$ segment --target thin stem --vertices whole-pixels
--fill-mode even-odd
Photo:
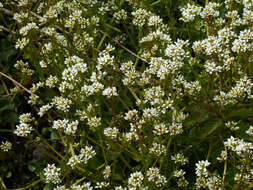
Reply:
[[[136,100],[136,101],[140,101],[140,100],[134,91],[131,87],[128,87],[128,88]]]
[[[35,130],[35,131],[39,137],[41,139],[42,139],[47,146],[60,157],[64,160],[66,159],[57,151],[49,144],[37,130]]]
[[[22,188],[14,189],[15,190],[22,190],[29,189],[34,186],[41,182],[41,179],[39,179],[26,186]]]
[[[148,63],[145,59],[141,57],[127,48],[116,40],[114,39],[106,33],[100,30],[97,30],[100,32],[104,34],[109,38],[115,43],[120,46],[120,47],[128,52],[138,58],[147,63]]]
[[[222,189],[224,189],[225,181],[226,174],[227,168],[227,158],[224,163],[224,167],[222,181]],[[226,150],[227,152],[227,147]]]
[[[35,96],[37,96],[21,84],[9,76],[1,72],[0,73],[0,74],[10,80],[16,85],[20,87],[30,94]]]

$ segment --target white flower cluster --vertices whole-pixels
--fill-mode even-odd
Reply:
[[[4,141],[6,142],[2,142],[0,146],[0,148],[5,152],[9,152],[7,151],[11,150],[12,146],[12,143],[8,141]]]
[[[220,4],[219,3],[209,2],[204,8],[200,14],[203,19],[209,19],[211,17],[218,17],[219,15],[219,10],[218,10],[220,6]]]
[[[29,43],[29,39],[27,38],[21,38],[23,39],[18,39],[15,46],[17,50],[18,49],[22,49],[20,50],[24,49],[25,46]]]
[[[30,23],[29,23],[25,26],[20,29],[19,31],[20,35],[25,36],[27,36],[30,31],[33,30],[37,30],[40,28],[35,24],[37,23],[32,22]]]
[[[81,185],[79,185],[75,184],[71,185],[71,190],[93,190],[93,187],[91,186],[91,182],[86,182]]]
[[[177,165],[177,163],[181,165],[186,165],[184,164],[188,163],[189,159],[188,161],[188,157],[187,159],[182,153],[179,153],[173,156],[171,156],[171,160],[173,160]]]
[[[119,129],[115,127],[112,128],[110,127],[106,128],[104,130],[104,135],[108,137],[113,140],[117,139],[117,137],[119,133]]]
[[[169,133],[168,126],[167,128],[166,124],[162,123],[158,124],[157,124],[154,126],[153,133],[158,136],[159,136]]]
[[[107,188],[110,184],[107,182],[96,182],[96,184],[95,188],[98,189],[102,189]]]
[[[27,114],[23,114],[19,116],[19,125],[17,125],[15,130],[14,133],[19,136],[25,137],[29,135],[33,129],[31,125],[32,118],[31,113],[25,113]]]
[[[161,144],[159,144],[155,142],[154,142],[151,147],[150,146],[149,152],[155,156],[158,157],[164,154],[166,154],[167,151],[165,146]]]
[[[253,144],[250,142],[245,142],[243,139],[235,138],[232,136],[231,137],[227,139],[228,140],[224,142],[225,147],[226,147],[231,150],[235,152],[235,153],[241,157],[244,157],[246,153],[247,154],[252,154],[253,150]]]
[[[51,105],[54,106],[59,110],[64,112],[68,112],[69,109],[71,104],[72,104],[72,101],[70,99],[59,96],[58,97],[54,97],[52,101]]]
[[[115,157],[115,163],[106,157],[112,153],[104,153],[105,164],[95,168],[101,174],[96,176],[105,181],[93,180],[94,188],[90,182],[82,184],[78,183],[59,186],[54,189],[105,189],[126,190],[148,189],[147,184],[155,188],[163,188],[169,179],[167,175],[162,175],[164,162],[175,163],[175,167],[169,176],[174,177],[179,188],[185,188],[194,181],[188,181],[185,170],[178,168],[189,162],[187,157],[177,152],[169,159],[168,154],[172,149],[168,140],[177,148],[183,132],[198,133],[198,130],[190,129],[191,122],[184,122],[188,115],[194,119],[195,107],[201,105],[199,124],[206,121],[205,112],[210,116],[217,115],[227,122],[220,127],[231,129],[225,132],[236,134],[242,120],[228,121],[223,109],[245,105],[240,103],[247,101],[253,97],[252,92],[251,71],[253,44],[253,0],[225,0],[223,4],[209,1],[202,7],[192,1],[182,2],[186,5],[180,8],[182,15],[181,21],[186,22],[186,28],[179,31],[171,23],[172,29],[164,23],[164,15],[156,15],[151,12],[153,8],[163,3],[157,1],[146,9],[145,2],[131,0],[121,1],[74,0],[45,1],[37,3],[32,10],[28,7],[36,1],[22,0],[13,2],[21,12],[14,13],[13,18],[18,24],[16,47],[29,56],[29,48],[36,48],[38,52],[35,63],[19,61],[14,66],[24,75],[30,77],[40,64],[40,72],[31,80],[36,82],[30,86],[31,95],[28,102],[39,107],[37,116],[52,122],[53,132],[59,132],[64,145],[73,141],[73,150],[62,150],[68,158],[67,165],[74,170],[79,169],[96,155],[95,147],[89,146],[82,148],[81,142],[97,144],[96,140],[101,139],[98,145],[106,144],[108,151],[114,151],[114,147],[122,147],[123,156],[126,151],[138,155],[140,159],[146,159],[146,153],[148,162],[144,160],[132,162],[143,162],[148,165],[129,175],[127,188],[119,185],[114,187],[110,180],[118,169],[116,162],[119,157]],[[232,136],[224,142],[224,149],[216,160],[227,162],[231,150],[242,160],[236,169],[242,169],[248,155],[252,157],[253,145],[242,138]],[[212,160],[208,157],[209,161],[200,161],[196,163],[196,189],[221,189],[225,179],[207,170]],[[33,119],[30,114],[20,115],[20,122],[14,133],[25,137],[31,133]],[[60,184],[60,169],[50,164],[44,169],[47,183]],[[247,139],[253,137],[253,128],[251,125],[246,132]],[[251,175],[248,170],[243,179],[250,181]],[[1,150],[9,150],[7,142],[1,145]],[[190,36],[194,27],[199,33],[193,34],[194,38]],[[234,179],[241,182],[240,173]],[[212,109],[213,104],[218,106],[217,111]],[[177,39],[177,32],[183,39]],[[73,174],[80,177],[78,171]],[[34,71],[29,68],[32,63]],[[102,133],[105,138],[99,138]],[[159,170],[156,165],[161,164]],[[34,93],[43,95],[39,97]],[[152,166],[147,164],[155,162]],[[75,156],[75,151],[80,150]]]
[[[107,179],[111,176],[111,167],[110,166],[106,166],[103,172],[104,178]]]
[[[200,15],[202,8],[193,4],[188,3],[185,7],[180,8],[180,10],[182,14],[183,17],[179,19],[182,20],[185,22],[189,22],[194,20],[197,15]]]
[[[138,110],[134,109],[132,110],[128,110],[130,111],[126,112],[124,118],[125,120],[134,121],[138,119]]]
[[[46,168],[44,168],[44,174],[46,178],[46,183],[50,183],[57,184],[61,182],[60,175],[62,174],[60,173],[61,169],[56,167],[55,164],[48,164]]]
[[[206,159],[205,161],[203,160],[201,161],[199,161],[196,165],[196,175],[199,177],[207,177],[208,175],[207,167],[210,165],[210,161],[209,163]]]
[[[143,183],[144,177],[142,173],[140,172],[133,172],[135,173],[131,173],[130,177],[128,179],[128,185],[131,187],[136,187],[134,188],[138,187],[141,187]]]
[[[148,19],[149,13],[144,9],[140,8],[140,9],[135,10],[137,11],[132,12],[133,17],[134,17],[132,21],[134,25],[141,27],[145,24],[147,17]]]
[[[231,88],[231,90],[227,93],[220,91],[220,94],[215,96],[213,100],[221,105],[225,105],[234,104],[238,102],[239,100],[240,99],[245,97],[252,98],[251,89],[253,86],[253,84],[250,79],[246,76],[245,76],[238,81],[237,81],[235,86]]]
[[[226,127],[228,127],[230,130],[235,131],[239,129],[238,125],[237,127],[238,123],[234,121],[227,121],[229,122],[225,123]]]
[[[73,170],[75,167],[75,166],[81,163],[87,164],[89,160],[95,156],[96,154],[96,152],[94,151],[92,146],[85,146],[85,148],[83,148],[80,150],[80,154],[78,155],[73,155],[70,157],[68,163],[66,164],[72,167]]]
[[[206,188],[210,189],[208,190],[218,189],[222,189],[222,180],[220,176],[215,174],[212,174],[208,172],[207,168],[210,164],[211,163],[206,160],[203,160],[196,163],[196,176],[197,174],[196,185],[197,189]]]
[[[148,181],[156,185],[156,187],[160,187],[164,186],[167,182],[166,177],[160,174],[160,172],[158,168],[157,168],[151,167],[153,168],[149,168],[147,172],[146,173],[146,174]]]
[[[177,179],[177,183],[178,187],[186,187],[187,186],[189,182],[186,180],[184,174],[185,176],[185,170],[184,172],[181,168],[180,170],[176,170],[174,173],[174,177],[178,178]]]
[[[15,68],[21,71],[24,75],[31,76],[34,72],[34,70],[30,69],[28,63],[26,62],[22,62],[24,61],[20,60],[16,62],[14,66]]]
[[[113,16],[119,24],[120,21],[125,21],[127,18],[127,11],[126,11],[123,9],[122,9],[118,11],[113,14]]]
[[[107,87],[109,88],[105,88],[102,93],[102,95],[107,96],[105,97],[109,98],[113,96],[118,96],[117,90],[116,87]]]
[[[248,130],[246,132],[249,136],[253,136],[253,126],[250,126]]]
[[[65,134],[70,135],[75,135],[76,131],[77,131],[77,127],[79,123],[78,120],[73,121],[71,122],[67,119],[62,119],[64,120],[57,119],[59,120],[55,120],[54,119],[52,128],[57,129],[63,129],[65,133]]]

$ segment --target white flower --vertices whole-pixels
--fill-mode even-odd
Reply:
[[[227,121],[229,122],[225,123],[226,127],[227,127],[233,131],[235,131],[239,129],[238,125],[237,127],[238,123],[234,121]]]
[[[20,123],[20,124],[16,126],[16,131],[15,129],[14,133],[19,136],[25,137],[29,134],[30,134],[33,129],[32,128],[29,124],[25,123]]]
[[[138,26],[140,27],[144,25],[148,16],[148,12],[144,9],[140,8],[141,9],[138,9],[134,12],[132,12],[133,17],[134,17],[132,21],[134,25]]]
[[[177,123],[173,122],[169,127],[169,132],[171,136],[177,135],[183,133],[183,128],[182,123]]]
[[[9,151],[12,147],[12,143],[8,141],[4,141],[6,142],[2,142],[0,146],[1,149],[5,152]]]
[[[89,118],[88,121],[88,125],[91,127],[96,128],[101,125],[101,118],[94,116],[96,117]]]
[[[73,169],[77,164],[81,163],[81,160],[79,156],[75,155],[71,157],[68,162],[67,165],[71,166]]]
[[[217,3],[209,2],[205,7],[201,13],[200,14],[203,19],[208,19],[210,17],[215,17],[219,16],[219,12],[218,9],[220,5],[221,4]]]
[[[70,123],[68,123],[65,129],[65,133],[69,135],[74,135],[76,133],[78,124],[80,123],[76,120],[77,121],[74,121]]]
[[[84,183],[82,184],[84,185],[80,185],[74,184],[71,186],[71,190],[93,190],[93,187],[92,187],[90,182],[86,182]]]
[[[26,113],[19,116],[19,122],[22,123],[28,123],[32,121],[31,113]]]
[[[180,170],[176,170],[174,173],[174,177],[180,178],[184,176],[185,172],[185,170],[184,172],[181,168]]]
[[[84,162],[86,165],[88,161],[89,160],[95,156],[96,154],[96,153],[92,146],[86,146],[86,147],[81,149],[81,152],[79,156],[83,163]]]
[[[144,177],[142,173],[140,172],[134,172],[136,173],[132,173],[128,179],[128,185],[130,186],[137,187],[141,187],[142,183],[144,179]]]
[[[113,96],[118,96],[117,90],[116,87],[108,87],[107,89],[106,87],[102,93],[102,95],[107,96],[107,98],[109,98]]]
[[[202,8],[198,6],[188,3],[185,7],[180,8],[180,10],[182,14],[183,17],[179,19],[182,20],[185,22],[189,22],[194,20],[196,16],[200,14]]]
[[[64,129],[68,126],[69,120],[65,119],[61,120],[60,119],[55,121],[54,120],[52,128],[57,129]]]
[[[52,101],[52,105],[55,105],[57,109],[62,110],[60,111],[67,112],[69,110],[70,106],[72,103],[72,101],[70,99],[64,98],[60,96],[61,97],[54,97],[54,99]]]
[[[114,128],[108,127],[109,128],[105,128],[104,131],[104,135],[110,138],[111,139],[117,139],[117,135],[119,134],[119,130],[115,127]]]
[[[196,170],[195,168],[196,172],[196,175],[199,177],[207,177],[208,175],[207,167],[210,165],[210,162],[206,161],[208,160],[203,161],[204,160],[200,161],[197,163],[196,164]]]
[[[169,131],[167,127],[164,123],[160,123],[162,124],[158,124],[154,126],[153,134],[154,133],[156,135],[160,136],[168,133]]]
[[[162,156],[160,155],[166,154],[167,150],[166,152],[166,147],[164,145],[156,143],[157,142],[154,142],[151,147],[149,151],[149,152],[157,157]]]
[[[96,184],[95,188],[98,189],[102,189],[108,187],[110,184],[107,182],[96,182]]]
[[[22,36],[26,36],[30,30],[37,30],[40,28],[35,24],[37,23],[31,22],[33,23],[29,23],[25,26],[20,29],[19,32]]]
[[[172,160],[176,163],[178,163],[182,165],[186,165],[184,164],[188,163],[188,158],[184,158],[186,157],[181,153],[176,154],[175,156],[171,156],[171,160]]]
[[[60,177],[60,170],[62,169],[55,167],[55,164],[48,164],[46,168],[44,168],[44,174],[46,178],[46,183],[50,183],[57,184],[61,182]]]
[[[41,118],[47,111],[51,109],[52,106],[49,104],[47,104],[41,107],[40,108],[40,109],[38,113],[38,114]]]
[[[150,167],[152,168],[149,168],[146,174],[148,178],[148,181],[153,183],[158,187],[160,187],[166,184],[167,182],[166,177],[160,174],[160,172],[158,168]]]
[[[18,39],[16,43],[15,48],[18,49],[18,48],[22,50],[29,42],[29,39],[25,38],[20,39],[22,40]]]
[[[248,135],[253,136],[253,126],[250,126],[248,130],[246,132]]]
[[[104,178],[107,179],[111,176],[111,170],[110,166],[106,166],[103,172]]]
[[[162,19],[158,16],[155,15],[151,16],[150,16],[148,21],[148,25],[151,26],[156,25],[156,26],[162,23]]]
[[[55,76],[50,75],[46,81],[46,86],[50,87],[51,88],[55,87],[55,85],[58,81],[58,78]]]

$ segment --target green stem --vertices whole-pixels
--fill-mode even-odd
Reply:
[[[103,154],[104,160],[106,164],[107,166],[108,164],[108,163],[105,152],[104,147],[105,146],[101,145],[102,152]],[[102,143],[103,142],[102,137],[101,133],[100,135],[99,133],[100,143]]]
[[[41,179],[39,179],[26,186],[22,188],[14,189],[17,190],[21,190],[30,189],[30,188],[35,186],[36,185],[41,182]]]
[[[224,189],[225,181],[226,174],[227,168],[227,158],[224,163],[224,167],[222,181],[222,189]]]
[[[46,145],[54,152],[60,157],[64,160],[64,157],[50,145],[43,137],[36,129],[35,131],[41,140],[43,140]]]

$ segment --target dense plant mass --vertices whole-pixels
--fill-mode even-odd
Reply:
[[[30,95],[26,101],[29,106],[19,109],[19,120],[13,132],[25,148],[24,163],[29,177],[21,184],[17,181],[10,183],[11,179],[1,174],[2,187],[5,181],[9,181],[9,188],[71,190],[112,189],[116,190],[171,189],[250,189],[253,185],[253,100],[253,1],[247,0],[203,1],[127,0],[100,1],[96,0],[6,0],[0,4],[2,15],[9,18],[12,24],[9,28],[2,26],[2,33],[8,33],[15,42],[15,47],[20,53],[13,66],[17,69],[16,76],[1,72],[2,77],[12,81],[15,86],[10,91],[13,97],[21,93]],[[15,161],[15,146],[7,137],[2,136],[1,150],[6,156],[9,152]]]

